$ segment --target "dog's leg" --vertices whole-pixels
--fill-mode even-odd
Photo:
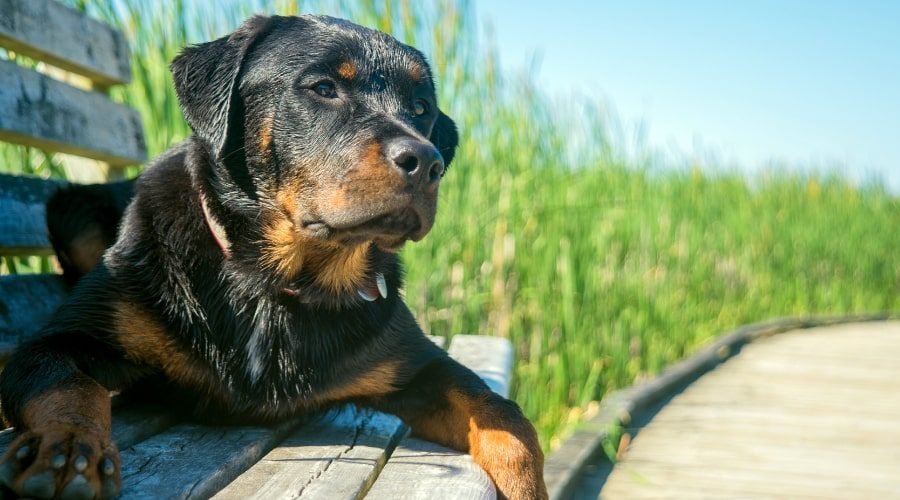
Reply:
[[[0,399],[5,418],[21,433],[7,450],[0,463],[0,482],[20,496],[42,498],[89,498],[114,496],[120,488],[120,467],[118,453],[111,439],[111,412],[110,389],[121,387],[135,373],[113,347],[95,338],[74,331],[47,336],[22,345],[4,369],[0,378]]]
[[[414,435],[471,454],[476,462],[483,467],[495,483],[500,497],[519,500],[548,498],[543,478],[543,455],[534,429],[515,403],[492,392],[480,378],[469,369],[444,355],[424,368],[401,390],[374,401],[373,406],[400,416],[411,428]]]

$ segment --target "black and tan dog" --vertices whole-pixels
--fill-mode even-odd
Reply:
[[[274,422],[347,400],[399,415],[420,436],[469,453],[490,474],[503,497],[546,498],[542,477],[542,456],[534,429],[514,403],[496,395],[474,374],[427,340],[398,294],[402,276],[396,252],[408,240],[422,239],[434,224],[439,183],[458,145],[455,124],[437,108],[433,77],[423,55],[387,35],[327,17],[255,17],[227,37],[187,49],[171,64],[177,93],[194,135],[157,159],[138,180],[115,241],[45,328],[43,336],[20,347],[9,362],[0,381],[3,414],[22,432],[0,463],[0,482],[24,497],[107,498],[120,490],[120,460],[110,434],[110,391],[140,391],[141,397],[163,393],[198,417],[213,416],[216,422]],[[51,234],[70,279],[88,270],[115,235],[117,212],[129,197],[130,185],[111,185],[108,192],[64,192],[49,206]]]

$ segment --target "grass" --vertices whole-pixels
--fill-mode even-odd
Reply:
[[[442,186],[438,223],[428,238],[403,252],[408,270],[407,301],[428,333],[442,335],[474,332],[509,337],[517,348],[513,396],[538,427],[543,446],[549,448],[577,423],[590,403],[689,354],[718,333],[741,324],[783,315],[826,314],[899,309],[900,263],[896,256],[900,201],[876,184],[857,188],[839,177],[793,176],[776,172],[751,180],[729,173],[708,174],[703,167],[663,169],[621,155],[605,116],[587,102],[553,103],[541,95],[527,75],[503,78],[498,74],[492,49],[472,31],[472,7],[466,2],[359,1],[339,6],[334,2],[174,2],[167,10],[148,0],[87,0],[73,3],[122,27],[131,41],[135,82],[113,95],[142,112],[151,152],[158,153],[188,134],[174,98],[166,66],[182,45],[225,34],[250,12],[332,12],[387,31],[426,50],[440,77],[442,105],[461,124],[462,147]],[[22,156],[41,175],[51,175],[52,156],[8,146],[1,153]]]

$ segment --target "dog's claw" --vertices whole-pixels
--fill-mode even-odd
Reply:
[[[388,290],[385,278],[382,273],[376,273],[376,282],[378,291],[382,298],[387,298],[388,294]]]
[[[369,302],[373,302],[378,298],[367,291],[362,289],[358,289],[357,291],[359,296],[365,300]]]
[[[53,473],[49,471],[45,471],[31,477],[24,482],[21,493],[26,496],[44,499],[48,499],[53,497],[55,492],[55,487],[54,483],[55,479]]]
[[[112,476],[115,472],[115,465],[111,459],[105,458],[101,464],[101,470],[104,475],[108,476]]]
[[[66,463],[66,456],[63,454],[56,454],[51,460],[50,464],[52,468],[57,469],[61,469]]]
[[[82,455],[77,457],[73,463],[74,468],[78,472],[82,472],[86,469],[88,465],[88,459]]]
[[[17,460],[22,460],[27,457],[30,453],[30,447],[26,445],[21,447],[17,451],[15,456]]]

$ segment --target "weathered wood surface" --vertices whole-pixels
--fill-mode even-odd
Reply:
[[[305,423],[297,420],[270,428],[248,427],[211,427],[178,422],[174,414],[158,407],[136,406],[131,402],[123,402],[114,408],[113,435],[121,451],[123,474],[123,498],[266,498],[330,499],[335,498],[420,498],[424,499],[495,498],[494,488],[489,478],[467,455],[416,439],[403,439],[409,431],[397,417],[350,405],[327,412]],[[512,354],[507,342],[487,337],[456,336],[449,350],[455,358],[507,388],[509,373],[502,375],[489,355],[493,351],[500,357]],[[0,432],[0,449],[5,449],[16,434],[11,429]],[[431,338],[440,346],[443,338]],[[509,365],[508,361],[500,361],[499,366]]]
[[[396,417],[369,410],[348,406],[324,416],[302,427],[216,496],[221,499],[310,499],[357,498],[362,496],[377,476],[397,442],[407,432],[405,427]]]
[[[140,117],[134,109],[113,102],[101,93],[80,90],[9,61],[0,61],[0,140],[18,143],[58,152],[73,154],[107,162],[114,165],[138,164],[146,160],[147,153]]]
[[[486,473],[472,460],[471,456],[428,442],[408,437],[397,446],[369,493],[368,498],[387,500],[400,499],[442,500],[447,499],[496,499],[495,487]],[[507,339],[481,336],[457,335],[452,338],[448,353],[455,359],[477,373],[496,392],[507,397],[512,371],[512,345]]]
[[[123,498],[208,498],[224,487],[252,465],[284,439],[300,424],[297,420],[269,428],[251,427],[224,427],[220,428],[188,424],[177,425],[166,432],[152,437],[128,448],[121,449],[122,466]]]
[[[0,360],[4,360],[21,341],[35,335],[65,297],[66,287],[60,275],[16,275],[0,276]]]
[[[495,487],[483,469],[475,463],[470,456],[421,439],[407,438],[394,451],[366,498],[382,500],[492,500],[496,498]]]
[[[69,71],[86,76],[98,84],[104,86],[130,82],[131,78],[127,45],[122,34],[109,26],[52,0],[0,0],[0,46]]]
[[[434,499],[467,498],[495,498],[494,487],[487,475],[467,455],[416,439],[403,439],[409,431],[396,417],[349,406],[303,426],[282,444],[273,450],[216,496],[223,499],[265,498],[304,499],[357,498],[363,496],[376,499],[412,498]],[[503,366],[510,366],[511,348],[507,340],[476,336],[458,335],[453,338],[449,351],[453,357],[500,387],[507,387],[511,371],[501,372]],[[440,345],[444,339],[432,337]]]
[[[448,353],[453,358],[474,371],[482,378],[493,391],[505,397],[509,396],[509,386],[511,379],[513,360],[512,344],[507,338],[472,335],[457,335],[452,338]]]
[[[900,321],[840,325],[787,333],[754,342],[743,348],[740,354],[703,377],[663,407],[647,426],[641,429],[606,482],[601,494],[602,498],[895,498],[900,490],[900,363]]]
[[[177,420],[175,414],[169,409],[165,409],[158,406],[143,404],[139,404],[115,409],[113,413],[112,428],[113,439],[119,448],[127,448],[163,431],[173,425]],[[18,434],[13,428],[8,428],[0,432],[0,455]]]
[[[692,356],[668,368],[659,376],[639,385],[613,393],[604,399],[597,414],[582,425],[547,458],[544,475],[551,499],[587,498],[591,496],[585,493],[593,491],[593,497],[604,483],[612,467],[603,450],[603,443],[609,438],[611,430],[621,426],[630,432],[632,426],[640,426],[660,409],[668,399],[682,391],[701,376],[738,353],[747,343],[773,335],[798,329],[856,322],[880,321],[889,318],[885,313],[843,316],[816,316],[792,318],[780,318],[743,326],[721,336]]]
[[[47,199],[60,187],[68,184],[64,181],[39,179],[40,178],[0,174],[0,255],[44,255],[52,253],[47,234],[45,216],[45,206]]]

